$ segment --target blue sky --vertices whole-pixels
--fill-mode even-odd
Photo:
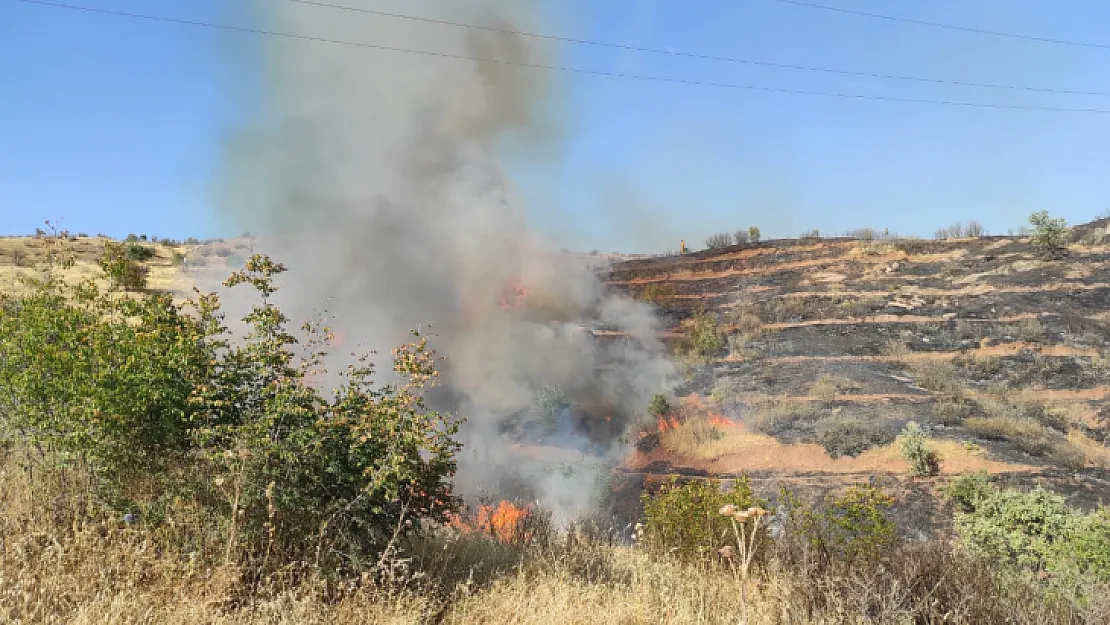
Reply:
[[[569,248],[662,252],[684,238],[695,246],[713,232],[759,225],[766,236],[793,236],[815,227],[828,234],[868,225],[923,236],[955,221],[977,219],[994,233],[1021,226],[1031,212],[1044,209],[1078,223],[1110,209],[1110,176],[1106,173],[1110,115],[961,108],[662,84],[628,79],[558,74],[557,104],[566,132],[556,158],[513,167],[535,221]],[[21,234],[59,217],[70,230],[121,236],[131,232],[177,237],[222,235],[208,203],[222,136],[238,114],[227,78],[246,83],[255,69],[245,62],[229,68],[230,49],[256,44],[255,37],[0,1],[0,234]],[[766,0],[561,0],[550,0],[545,32],[639,46],[791,64],[967,81],[1110,92],[1110,50],[1021,41],[827,12]],[[598,70],[772,87],[900,97],[1110,110],[1110,97],[1042,94],[917,83],[777,69],[582,46],[564,46],[558,63]],[[824,4],[939,22],[1110,45],[1110,4],[1088,0],[975,0],[821,0]],[[247,23],[239,13],[244,0],[71,0],[75,4],[227,23]],[[412,0],[411,14],[434,15],[437,0]]]

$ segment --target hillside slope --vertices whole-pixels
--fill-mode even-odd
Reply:
[[[1018,483],[1046,482],[1086,507],[1110,500],[1110,235],[1110,219],[1075,227],[1067,253],[1058,259],[1044,259],[1026,237],[987,237],[940,241],[819,239],[760,242],[689,254],[616,263],[608,276],[608,285],[658,306],[670,327],[667,335],[679,351],[696,323],[711,324],[728,343],[707,362],[687,356],[686,401],[629,463],[628,472],[658,476],[670,472],[709,476],[753,472],[770,485],[784,481],[825,487],[886,474],[908,488],[922,488],[960,472],[985,470]],[[943,460],[939,479],[909,481],[896,437],[911,420],[929,431]]]

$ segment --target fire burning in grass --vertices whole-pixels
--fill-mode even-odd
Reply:
[[[519,506],[503,499],[495,505],[487,504],[479,506],[474,515],[469,518],[459,515],[451,515],[449,525],[462,532],[470,532],[486,534],[502,543],[511,544],[525,544],[531,541],[535,534],[536,511],[530,506]]]
[[[500,301],[499,307],[503,310],[507,310],[517,308],[523,305],[531,291],[519,283],[519,281],[511,284],[505,289]]]
[[[665,433],[665,432],[678,429],[680,424],[676,418],[672,416],[662,415],[657,418],[657,429],[660,434]]]
[[[740,424],[722,415],[712,413],[708,415],[707,420],[710,425],[720,428],[731,428],[740,427]]]

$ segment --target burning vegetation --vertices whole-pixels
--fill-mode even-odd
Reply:
[[[449,525],[459,531],[465,533],[474,533],[486,535],[504,544],[521,545],[530,543],[536,535],[540,518],[536,508],[530,505],[519,505],[507,500],[502,500],[495,504],[482,504],[472,511],[468,510],[449,515]]]

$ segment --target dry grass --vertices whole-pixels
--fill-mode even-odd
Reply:
[[[809,389],[810,396],[817,398],[819,402],[828,407],[834,404],[840,391],[838,381],[832,376],[828,374],[823,374],[818,379]]]
[[[941,360],[920,360],[909,363],[909,371],[919,386],[942,395],[946,397],[956,399],[964,397],[967,393],[967,387],[959,370],[952,362]]]
[[[972,417],[964,421],[964,428],[970,433],[983,439],[1006,441],[1013,443],[1016,447],[1034,456],[1046,456],[1055,449],[1059,441],[1047,428],[1032,418],[1017,416],[998,416],[994,417]]]
[[[1110,446],[1092,439],[1078,430],[1074,430],[1068,433],[1068,440],[1072,447],[1082,453],[1086,463],[1090,466],[1105,470],[1110,470]]]
[[[0,567],[0,621],[16,623],[236,625],[398,624],[439,623],[458,625],[498,623],[641,624],[761,624],[947,622],[956,623],[1097,623],[1108,614],[1102,594],[1085,610],[1049,599],[1030,582],[998,577],[991,567],[960,557],[938,544],[902,547],[882,568],[822,571],[806,567],[803,557],[791,555],[805,544],[786,541],[775,549],[779,557],[744,587],[747,603],[741,603],[741,582],[722,567],[686,563],[631,546],[613,546],[576,532],[557,536],[543,548],[516,548],[497,544],[484,537],[441,531],[410,544],[391,563],[394,574],[342,583],[264,581],[255,587],[233,569],[204,566],[161,550],[149,535],[105,524],[64,528],[27,516],[28,510],[7,508],[0,523],[4,539]]]

